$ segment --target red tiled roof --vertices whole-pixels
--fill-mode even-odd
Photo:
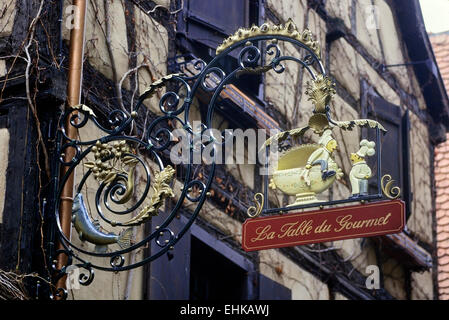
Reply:
[[[449,32],[429,36],[433,49],[440,71],[442,77],[447,91],[449,87]]]
[[[435,150],[435,178],[437,190],[436,204],[437,226],[438,282],[439,286],[439,298],[443,300],[449,300],[449,133],[446,142],[438,146]],[[446,88],[449,95],[449,32],[435,35],[429,35],[437,63]]]
[[[446,279],[447,277],[448,272],[449,274],[449,265],[444,265],[446,266],[439,266],[439,271],[438,278],[441,279]],[[441,290],[441,287],[440,288]]]

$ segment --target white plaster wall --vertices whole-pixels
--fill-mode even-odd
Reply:
[[[2,128],[0,130],[0,225],[2,222],[3,216],[4,204],[6,188],[6,172],[8,164],[9,146],[9,138],[10,138],[8,129]]]

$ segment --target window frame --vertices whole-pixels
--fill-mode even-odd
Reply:
[[[183,36],[191,41],[195,41],[209,47],[210,49],[215,50],[217,46],[221,44],[222,40],[235,32],[240,27],[249,27],[252,23],[259,25],[262,20],[261,16],[263,13],[262,8],[263,10],[262,0],[243,0],[243,16],[244,24],[242,25],[229,27],[216,25],[213,21],[207,21],[205,17],[200,16],[199,12],[196,12],[192,9],[190,9],[190,0],[185,0],[183,4],[182,14],[178,16],[177,25],[177,33]],[[189,35],[189,28],[191,23],[196,24],[196,27],[204,29],[203,32],[211,38],[216,40],[217,43],[213,45],[209,41],[205,41],[202,38],[198,39]],[[257,9],[257,18],[255,15]],[[211,0],[209,3],[213,3]]]
[[[262,0],[242,0],[245,4],[245,23],[242,25],[225,28],[212,24],[214,22],[205,21],[204,18],[199,18],[194,14],[189,11],[189,6],[190,0],[185,0],[182,14],[178,15],[177,26],[176,46],[178,51],[199,57],[207,62],[215,57],[215,50],[222,42],[226,38],[235,32],[240,27],[248,27],[253,24],[260,25],[263,20],[264,10]],[[240,89],[243,89],[245,93],[262,101],[264,94],[264,75],[242,75],[241,79],[237,79],[233,83],[239,82]],[[228,54],[229,59],[226,60],[226,65],[220,66],[226,71],[226,69],[237,67],[238,52],[235,51]],[[203,26],[204,37],[199,38],[194,34],[189,34],[189,21],[196,23],[195,29]],[[250,81],[244,81],[244,77],[258,78]],[[253,86],[245,87],[246,83],[253,83]],[[217,37],[217,33],[221,33]],[[260,63],[264,64],[264,60]]]
[[[191,227],[191,236],[193,236],[218,253],[242,269],[246,272],[246,280],[244,286],[245,290],[244,295],[244,299],[250,300],[254,300],[258,298],[258,295],[254,284],[257,282],[257,278],[258,274],[255,267],[254,263],[250,260],[209,233],[195,223]]]
[[[255,263],[233,248],[228,245],[223,241],[218,239],[194,222],[188,231],[178,243],[173,250],[168,252],[168,263],[166,257],[162,257],[152,262],[147,271],[148,277],[145,297],[148,299],[154,299],[158,300],[165,299],[190,300],[190,285],[191,237],[194,237],[243,270],[246,274],[245,282],[243,285],[245,291],[243,295],[247,300],[257,300],[259,296],[257,285],[259,275]],[[179,219],[175,219],[174,223],[176,228],[180,228],[186,224],[188,220],[184,215],[180,215]],[[158,224],[158,216],[153,218],[152,223]],[[156,245],[152,242],[151,246],[156,249]],[[176,278],[171,275],[176,274]],[[163,288],[166,288],[165,293]]]
[[[363,79],[361,83],[362,96],[361,99],[361,117],[375,120],[379,117],[381,125],[383,119],[395,124],[398,128],[399,141],[398,152],[397,156],[399,165],[399,172],[397,173],[397,184],[401,189],[401,194],[400,198],[406,203],[406,222],[411,215],[411,204],[413,197],[413,192],[411,191],[410,166],[410,135],[409,137],[410,129],[409,109],[404,110],[399,106],[389,102],[376,92],[373,86]],[[367,138],[367,129],[361,129],[362,138]],[[382,154],[387,154],[386,150],[382,148]]]

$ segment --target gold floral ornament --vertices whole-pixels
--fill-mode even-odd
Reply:
[[[142,223],[154,216],[157,216],[159,208],[163,205],[165,199],[169,198],[174,197],[174,193],[172,189],[169,185],[173,178],[176,171],[169,164],[165,169],[160,172],[155,176],[154,183],[152,186],[154,192],[150,200],[150,204],[146,206],[141,210],[137,216],[126,222],[122,223],[122,225],[137,225]]]
[[[116,141],[111,144],[98,141],[96,143],[91,150],[94,154],[94,161],[85,162],[84,166],[92,170],[94,176],[97,180],[106,184],[114,181],[118,174],[126,174],[128,177],[128,181],[130,181],[130,176],[133,176],[133,172],[138,160],[130,155],[132,152],[130,147],[124,139],[120,141]],[[125,166],[130,167],[129,171],[125,170]]]
[[[263,23],[260,27],[254,25],[249,28],[240,28],[231,36],[225,39],[221,45],[216,50],[216,54],[219,54],[236,43],[253,37],[266,35],[281,36],[285,36],[296,40],[308,47],[320,58],[320,47],[318,42],[312,38],[313,36],[310,30],[306,29],[300,33],[290,17],[285,25],[273,25],[269,23]]]

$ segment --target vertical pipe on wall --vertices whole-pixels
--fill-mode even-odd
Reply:
[[[85,25],[87,6],[87,0],[73,0],[73,5],[75,10],[74,15],[75,21],[73,21],[70,37],[69,60],[68,82],[67,93],[67,107],[71,107],[80,104],[81,96],[85,35]],[[70,240],[71,228],[71,215],[73,198],[74,176],[73,171],[63,188],[61,195],[61,203],[59,213],[59,217],[61,224],[61,228],[66,237]],[[71,125],[69,116],[65,128],[68,138],[75,139],[77,134],[76,128]],[[71,148],[65,149],[64,161],[69,163],[75,154],[75,150]],[[61,269],[67,262],[67,256],[63,255],[58,255],[58,269]],[[57,288],[65,288],[66,275],[60,279],[57,284]],[[65,174],[68,168],[64,166],[61,171],[61,175]],[[59,244],[60,248],[63,245]]]

